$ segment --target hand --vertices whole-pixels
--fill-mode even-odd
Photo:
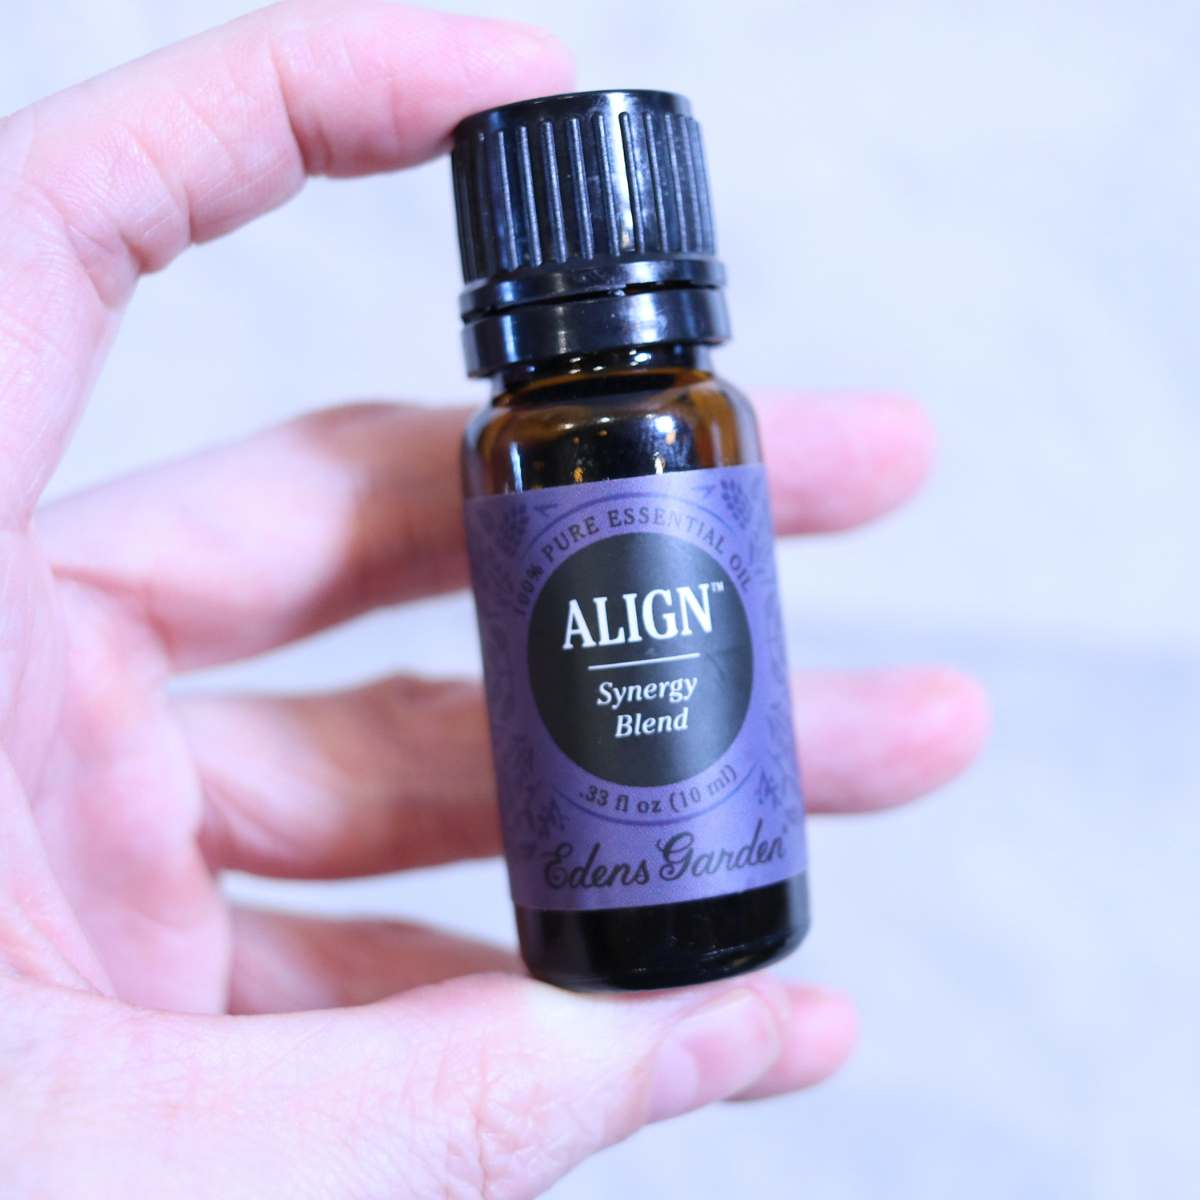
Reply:
[[[466,579],[455,461],[464,412],[381,405],[333,408],[244,442],[120,481],[33,513],[139,275],[287,200],[310,173],[347,176],[403,167],[443,151],[456,120],[485,106],[570,86],[563,51],[527,29],[364,2],[284,4],[41,103],[0,123],[0,1023],[0,1171],[10,1195],[246,1197],[534,1196],[582,1158],[643,1125],[721,1098],[763,1096],[807,1085],[832,1072],[850,1047],[853,1013],[838,995],[757,976],[714,987],[636,998],[575,997],[524,979],[509,953],[415,926],[230,910],[215,881],[224,868],[284,877],[335,878],[496,853],[498,837],[478,684],[393,678],[335,696],[173,698],[165,687],[176,672],[263,652],[374,607],[458,587]],[[806,783],[814,811],[864,811],[903,802],[955,775],[974,754],[986,719],[973,684],[941,670],[801,678],[797,686]],[[926,468],[931,438],[919,410],[895,399],[777,397],[762,405],[778,521],[784,534],[842,529],[889,509],[914,490]]]

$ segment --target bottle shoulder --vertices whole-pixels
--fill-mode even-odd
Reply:
[[[471,421],[465,435],[463,458],[464,484],[468,495],[484,495],[761,461],[759,439],[752,407],[740,391],[726,381],[708,374],[656,372],[642,377],[561,380],[520,395],[503,394]]]

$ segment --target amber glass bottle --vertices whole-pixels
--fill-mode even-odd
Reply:
[[[792,735],[767,502],[755,418],[745,398],[711,372],[708,347],[728,337],[699,134],[683,98],[659,92],[603,92],[551,97],[478,114],[457,131],[454,172],[465,278],[465,341],[470,372],[494,379],[494,398],[467,431],[463,460],[468,525],[504,834],[522,952],[534,976],[571,988],[658,988],[713,980],[770,962],[798,944],[809,926],[802,808]]]

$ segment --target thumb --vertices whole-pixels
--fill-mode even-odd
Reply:
[[[47,1194],[221,1196],[223,1200],[302,1195],[341,1200],[427,1196],[521,1200],[539,1195],[576,1163],[647,1125],[725,1098],[762,1096],[814,1083],[836,1068],[850,1047],[854,1017],[841,998],[760,975],[700,988],[636,997],[576,996],[516,976],[461,977],[363,1007],[269,1016],[196,1016],[130,1008],[101,996],[0,977],[0,998],[15,1035],[0,1046],[0,1067],[18,1081],[16,1127],[0,1139],[0,1172],[23,1165]],[[39,1146],[33,1160],[11,1161],[5,1146]]]
[[[575,1164],[644,1126],[738,1094],[759,1095],[814,1083],[839,1065],[852,1038],[852,1015],[842,999],[811,989],[790,989],[768,976],[644,997],[581,997],[510,975],[478,975],[429,986],[362,1008],[259,1017],[225,1018],[138,1014],[135,1050],[161,1082],[163,1062],[188,1062],[184,1095],[156,1085],[149,1094],[172,1129],[170,1171],[194,1156],[217,1195],[451,1196],[515,1200],[539,1195]],[[142,1138],[135,1155],[121,1156],[128,1169],[161,1142]],[[143,1131],[151,1117],[141,1096],[138,1106]],[[153,1182],[134,1166],[133,1186]]]

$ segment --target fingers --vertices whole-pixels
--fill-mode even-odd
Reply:
[[[804,1000],[796,1001],[777,981],[762,975],[731,985],[661,994],[643,999],[583,998],[511,978],[472,977],[417,991],[374,1008],[356,1010],[358,1016],[417,1022],[423,1041],[407,1061],[406,1088],[383,1099],[383,1110],[405,1133],[453,1151],[436,1159],[444,1173],[438,1182],[471,1195],[522,1197],[538,1195],[578,1162],[651,1122],[669,1119],[750,1090],[777,1067],[805,1027]],[[841,1030],[813,1021],[814,1028],[839,1040],[810,1048],[809,1068],[833,1070],[848,1051]],[[380,1080],[386,1064],[376,1063],[368,1078]],[[817,1081],[812,1073],[793,1080],[796,1087]],[[363,1021],[357,1040],[367,1037],[372,1026]],[[423,1195],[419,1178],[413,1192]]]
[[[990,711],[985,691],[978,682],[952,669],[923,668],[847,673],[815,673],[798,675],[795,690],[801,763],[805,787],[813,810],[846,813],[878,810],[906,803],[933,791],[955,778],[974,760],[984,745],[990,725]]]
[[[289,913],[242,909],[234,911],[234,947],[230,1012],[252,1014],[312,1011],[369,1004],[408,990],[473,974],[499,972],[524,977],[525,970],[516,954],[485,943],[418,925],[382,920],[337,920]],[[842,995],[803,984],[783,983],[779,1001],[785,1007],[779,1054],[768,1070],[734,1097],[745,1100],[777,1095],[815,1084],[831,1075],[848,1055],[857,1035],[853,1005]]]
[[[333,877],[373,873],[497,853],[500,841],[483,699],[479,685],[397,678],[345,693],[304,697],[185,698],[178,707],[207,798],[202,847],[212,866],[278,876]],[[797,730],[809,808],[815,812],[861,811],[903,803],[948,781],[970,762],[982,742],[987,726],[987,705],[977,684],[953,672],[937,669],[797,677]]]
[[[784,1020],[780,1054],[770,1068],[753,1083],[732,1098],[739,1100],[753,1100],[783,1094],[821,1082],[835,1072],[850,1054],[857,1037],[857,1020],[854,1008],[848,999],[838,993],[800,984],[789,983],[785,985],[791,1020]]]
[[[265,875],[319,878],[359,875],[497,853],[500,837],[481,688],[474,683],[437,683],[401,677],[345,693],[296,698],[183,699],[178,708],[200,777],[207,807],[200,843],[207,859],[216,868],[242,869]]]
[[[542,34],[506,22],[457,17],[371,0],[336,3],[315,1],[271,7],[40,103],[0,124],[0,457],[20,468],[0,481],[0,522],[24,523],[54,463],[137,275],[163,266],[191,243],[216,237],[287,200],[309,174],[354,175],[406,166],[442,150],[455,123],[471,112],[518,97],[564,90],[571,74],[562,49]]]
[[[467,411],[380,405],[356,405],[314,414],[245,441],[118,481],[43,511],[38,523],[57,570],[125,600],[133,616],[158,637],[171,664],[181,669],[258,653],[370,608],[459,586],[467,579],[457,456]],[[928,469],[932,443],[927,419],[912,402],[888,397],[807,398],[777,394],[760,407],[778,528],[785,534],[840,529],[885,513],[915,490]]]
[[[363,403],[313,414],[243,441],[119,480],[38,513],[38,529],[57,572],[123,601],[128,614],[159,641],[166,665],[181,669],[247,656],[293,640],[376,606],[462,586],[466,577],[458,457],[465,412]]]
[[[934,456],[934,431],[928,416],[917,402],[901,396],[880,394],[804,396],[802,403],[793,393],[775,392],[755,396],[769,476],[776,529],[785,534],[833,532],[851,528],[888,513],[910,498],[926,479]]]
[[[294,1012],[347,1007],[375,1002],[403,991],[472,974],[498,971],[523,977],[525,970],[515,954],[490,945],[417,925],[381,920],[333,920],[296,914],[241,909],[234,913],[234,949],[230,1011],[241,1014]],[[848,1000],[838,994],[802,984],[783,984],[782,998],[787,1007],[781,1026],[780,1053],[769,1069],[735,1098],[756,1099],[813,1085],[832,1074],[848,1054],[857,1034],[854,1011]]]
[[[174,1168],[195,1158],[220,1165],[235,1161],[239,1191],[257,1195],[333,1191],[346,1195],[460,1195],[519,1200],[540,1195],[574,1165],[639,1128],[751,1090],[766,1078],[783,1088],[797,1038],[818,1038],[793,1086],[809,1083],[844,1057],[847,1023],[811,1011],[840,1001],[814,993],[790,992],[769,976],[637,998],[581,997],[508,975],[481,975],[423,987],[382,1003],[338,1011],[216,1020],[146,1014],[131,1023],[118,1057],[125,1077],[156,1082],[137,1088],[137,1106],[107,1103],[97,1109],[111,1153],[102,1156],[105,1184],[127,1183],[131,1157],[144,1183],[166,1140],[144,1136],[160,1122],[173,1128],[169,1153]],[[134,1106],[142,1145],[138,1156],[120,1152]],[[187,1070],[163,1073],[161,1063],[186,1063]]]
[[[480,972],[524,973],[518,958],[507,950],[419,925],[380,920],[337,920],[286,913],[241,909],[233,912],[233,959],[229,1006],[233,1013],[271,1013],[347,1007],[369,1003],[412,988]]]
[[[140,272],[161,268],[190,244],[222,235],[291,198],[308,175],[354,176],[409,166],[442,152],[457,121],[481,108],[568,84],[571,70],[563,48],[547,35],[511,22],[459,17],[375,0],[317,1],[269,7],[50,98],[15,118],[7,136],[23,140],[21,174],[52,197],[102,298],[118,305]]]

